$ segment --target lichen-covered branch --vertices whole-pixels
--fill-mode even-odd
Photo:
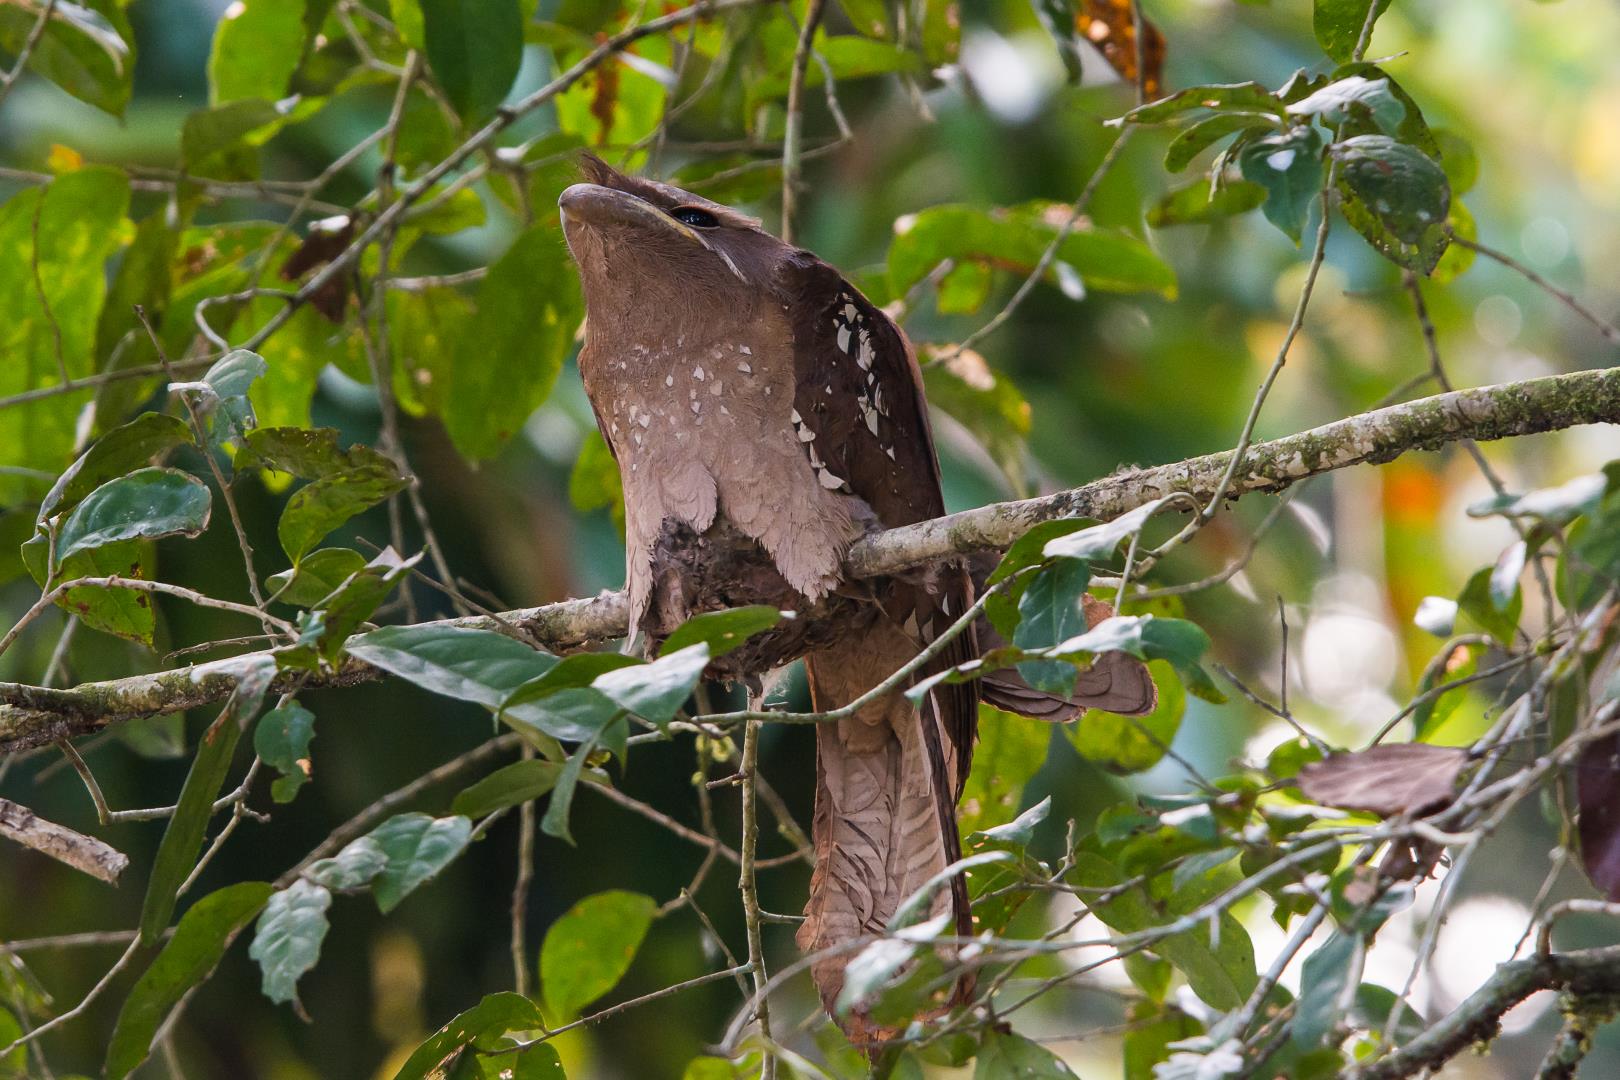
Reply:
[[[1462,439],[1485,441],[1592,424],[1620,422],[1620,368],[1609,368],[1452,392],[1369,412],[1249,448],[1224,497],[1231,500],[1253,492],[1277,492],[1312,476],[1357,464],[1386,462],[1413,450],[1431,450]],[[1185,492],[1201,503],[1214,496],[1231,459],[1229,451],[1162,466],[1127,470],[1076,488],[1028,500],[999,503],[872,535],[852,548],[844,564],[850,577],[862,578],[896,573],[956,554],[1005,548],[1036,523],[1068,516],[1107,520],[1174,492]],[[0,752],[24,749],[93,732],[115,722],[177,711],[220,701],[230,694],[240,658],[64,689],[49,689],[16,683],[0,683]],[[537,644],[558,650],[624,634],[628,609],[621,594],[608,594],[507,612],[497,617],[477,616],[448,620],[450,624],[483,628],[518,627]],[[327,676],[306,677],[306,687],[348,685],[378,677],[376,670],[349,659]]]
[[[1473,1044],[1487,1042],[1498,1034],[1501,1016],[1535,992],[1546,989],[1561,989],[1574,999],[1611,999],[1620,992],[1620,945],[1563,953],[1544,953],[1501,965],[1477,991],[1436,1023],[1402,1047],[1349,1074],[1352,1080],[1399,1080],[1439,1066]]]

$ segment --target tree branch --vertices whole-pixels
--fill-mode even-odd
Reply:
[[[1228,501],[1253,492],[1277,492],[1312,476],[1361,463],[1384,463],[1412,450],[1431,450],[1462,439],[1484,441],[1620,420],[1620,368],[1608,368],[1452,392],[1368,412],[1287,437],[1251,446],[1224,493]],[[1174,492],[1186,492],[1202,503],[1215,495],[1231,459],[1231,451],[1166,465],[1124,471],[1080,487],[1028,500],[998,503],[872,535],[853,546],[844,567],[852,579],[893,574],[958,554],[1005,548],[1038,522],[1067,517],[1107,520]],[[111,723],[182,710],[220,701],[230,694],[242,657],[60,690],[0,682],[0,752],[11,752],[97,731]],[[602,595],[502,613],[445,620],[446,624],[497,630],[517,624],[537,643],[556,649],[624,635],[628,608],[621,593]],[[343,686],[378,678],[380,672],[347,658],[332,673],[307,677],[306,686]]]

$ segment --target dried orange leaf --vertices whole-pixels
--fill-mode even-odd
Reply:
[[[1100,51],[1112,67],[1128,82],[1141,85],[1147,99],[1159,97],[1166,51],[1165,37],[1145,16],[1141,21],[1142,41],[1141,55],[1142,73],[1138,71],[1137,27],[1130,0],[1086,0],[1076,15],[1076,29]]]

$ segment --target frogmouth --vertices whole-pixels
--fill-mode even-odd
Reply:
[[[943,515],[940,476],[914,352],[896,324],[828,263],[767,233],[756,219],[673,186],[622,174],[587,155],[584,175],[560,197],[565,235],[582,280],[588,320],[578,365],[599,426],[619,466],[623,483],[631,628],[655,643],[692,614],[760,602],[805,613],[728,656],[713,674],[744,681],[803,655],[815,710],[847,705],[918,655],[972,605],[975,577],[965,563],[889,579],[850,582],[841,570],[846,551],[863,534]],[[936,686],[917,709],[898,692],[868,704],[849,719],[817,726],[813,877],[797,944],[812,957],[812,976],[830,1010],[853,952],[837,946],[884,930],[900,904],[961,856],[955,809],[969,770],[980,700],[1042,719],[1066,721],[1090,706],[1133,715],[1152,710],[1155,692],[1144,667],[1122,654],[1107,654],[1064,699],[1034,691],[1009,672],[975,683]],[[965,883],[960,873],[932,897],[932,915],[950,913],[957,935],[973,933]],[[988,624],[954,637],[927,670],[977,657]],[[883,1035],[858,1007],[841,1021],[858,1043]],[[962,1002],[972,989],[971,972],[962,972],[939,1005]]]

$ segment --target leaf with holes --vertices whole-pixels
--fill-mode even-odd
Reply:
[[[1339,164],[1338,189],[1341,209],[1345,216],[1373,247],[1402,267],[1427,274],[1432,271],[1448,244],[1444,229],[1451,201],[1450,185],[1441,167],[1420,150],[1384,135],[1359,135],[1336,144],[1330,150]]]
[[[628,969],[655,916],[658,905],[649,897],[617,889],[588,896],[577,903],[547,930],[540,953],[540,975],[546,1006],[555,1022],[570,1020],[583,1008],[613,988]]]
[[[262,993],[273,1003],[297,1002],[296,984],[299,978],[317,964],[323,942],[329,928],[326,912],[333,898],[326,888],[299,878],[287,888],[271,896],[258,920],[249,955],[262,969]]]
[[[309,745],[314,735],[314,714],[294,701],[270,711],[259,722],[255,730],[254,747],[256,755],[282,775],[272,784],[272,796],[280,804],[292,801],[300,789],[310,778]]]

